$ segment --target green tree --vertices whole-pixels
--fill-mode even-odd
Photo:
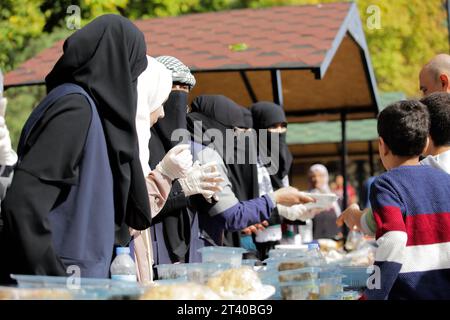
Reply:
[[[0,9],[0,41],[1,45],[0,52],[0,68],[4,71],[8,71],[12,69],[17,61],[16,55],[22,51],[27,46],[28,42],[31,38],[39,36],[45,23],[45,18],[38,8],[42,1],[40,0],[3,0]]]

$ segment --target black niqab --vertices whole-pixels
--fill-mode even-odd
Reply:
[[[258,102],[251,107],[251,111],[253,118],[253,126],[256,131],[260,129],[266,129],[278,123],[287,123],[285,114],[281,106],[271,102]],[[277,172],[271,175],[271,181],[274,189],[278,189],[284,187],[282,180],[285,176],[289,174],[293,159],[292,155],[288,148],[286,141],[286,133],[277,133],[267,132],[267,156],[272,158],[271,151],[271,147],[272,135],[278,137],[279,147],[279,167]]]
[[[152,128],[152,137],[156,134],[163,144],[166,152],[181,142],[178,138],[172,141],[172,135],[176,130],[181,129],[186,130],[187,126],[186,117],[188,101],[188,93],[183,91],[178,91],[176,90],[171,92],[167,100],[164,105],[164,110],[165,116],[156,123]],[[189,143],[190,139],[189,135],[183,135],[183,139],[185,143]],[[153,161],[153,152],[151,155],[151,161]],[[158,162],[162,160],[162,159],[157,160]]]
[[[220,95],[204,95],[194,99],[191,106],[193,111],[188,114],[187,121],[189,131],[194,135],[194,121],[202,121],[202,135],[209,129],[215,129],[220,131],[224,140],[223,147],[216,150],[222,157],[228,170],[228,175],[234,192],[239,201],[246,201],[258,197],[259,193],[257,178],[257,168],[255,163],[250,163],[238,164],[237,161],[226,161],[225,152],[225,146],[226,130],[236,127],[245,128],[246,124],[244,118],[243,108],[230,99]],[[244,151],[238,149],[237,145],[234,141],[234,160],[236,160],[237,154]],[[251,152],[251,148],[245,147],[245,159],[250,159],[249,153]],[[208,136],[206,141],[200,141],[207,146],[212,140],[208,141]]]
[[[147,68],[146,47],[144,37],[134,24],[124,17],[108,14],[97,18],[87,25],[70,36],[64,43],[64,52],[50,73],[46,77],[47,92],[64,83],[74,83],[82,86],[95,102],[102,122],[108,149],[109,158],[114,180],[115,218],[116,225],[123,228],[124,222],[129,226],[135,229],[142,230],[149,227],[151,218],[145,181],[140,163],[135,122],[137,103],[137,77]],[[58,180],[65,168],[58,167],[64,164],[55,163],[53,179]]]

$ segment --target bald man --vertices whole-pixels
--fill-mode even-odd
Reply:
[[[419,75],[420,89],[425,97],[434,92],[450,92],[450,85],[449,81],[450,77],[450,55],[446,54],[438,54],[423,67]]]

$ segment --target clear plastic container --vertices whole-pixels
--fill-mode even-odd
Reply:
[[[186,280],[187,278],[187,264],[161,264],[156,266],[157,268],[158,278],[159,280],[170,279],[181,279]]]
[[[274,269],[280,271],[300,269],[302,268],[318,266],[319,262],[316,259],[308,257],[284,257],[282,258],[269,258],[264,261],[266,264],[268,269]]]
[[[319,284],[319,292],[320,296],[328,296],[343,292],[342,276],[337,276],[331,277],[332,276],[325,278],[321,278],[318,280]]]
[[[311,280],[315,280],[319,278],[319,274],[320,270],[319,268],[311,267],[309,268],[296,269],[294,270],[280,271],[278,274],[278,278],[280,282],[302,281]]]
[[[299,245],[295,244],[277,244],[279,245],[275,245],[275,250],[288,250],[301,251],[305,251],[305,253],[308,249],[308,245],[304,244]]]
[[[337,201],[339,198],[336,194],[330,193],[320,194],[322,193],[305,193],[305,195],[310,197],[316,199],[316,202],[304,204],[309,209],[318,208],[322,209],[326,209],[333,205],[333,203]]]
[[[345,244],[345,249],[348,251],[352,251],[358,249],[363,243],[365,241],[363,232],[359,231],[358,231],[355,226],[349,233]]]
[[[320,268],[319,278],[327,278],[331,277],[340,276],[342,275],[342,270],[340,266],[338,265],[322,265]]]
[[[248,251],[244,249],[239,247],[225,247],[211,246],[209,247],[203,247],[198,250],[202,255],[202,262],[207,263],[226,263],[230,264],[232,268],[239,268],[242,263],[242,254]]]
[[[116,247],[116,256],[112,263],[110,268],[111,274],[111,280],[123,281],[136,282],[137,280],[136,271],[136,267],[134,262],[130,255],[130,249],[127,247]]]
[[[343,284],[356,289],[365,288],[367,285],[367,281],[370,275],[371,274],[366,271],[368,271],[368,267],[362,266],[364,267],[356,266],[343,266],[342,268],[341,266],[342,272],[342,273],[345,277],[343,279]]]
[[[276,258],[295,257],[303,257],[308,256],[308,254],[307,250],[299,249],[301,250],[289,249],[274,249],[269,251],[269,258]]]
[[[256,264],[258,260],[256,259],[243,259],[241,264],[245,266],[247,266],[254,267]]]
[[[0,287],[0,300],[71,300],[75,298],[73,292],[70,290],[62,288],[22,288],[8,287]]]
[[[18,288],[64,288],[74,284],[72,278],[68,277],[48,276],[26,275],[20,275],[14,274],[10,277],[18,282]],[[81,288],[108,288],[115,283],[109,279],[82,278],[81,278],[79,278],[79,284]]]
[[[257,272],[258,276],[260,279],[262,284],[265,285],[269,285],[275,287],[275,292],[271,299],[276,300],[280,300],[283,298],[281,297],[280,284],[278,278],[279,273],[277,270],[273,270],[269,269],[265,266],[263,267]]]
[[[34,291],[19,291],[19,297],[36,292],[36,295],[41,294],[46,297],[50,291],[38,291],[43,289],[56,290],[69,290],[74,299],[90,300],[93,299],[97,300],[102,299],[132,298],[138,296],[143,290],[143,286],[142,286],[136,282],[118,281],[107,279],[83,278],[78,278],[79,282],[77,283],[70,277],[45,276],[27,275],[12,275],[11,277],[17,281],[18,285],[18,289],[37,289]],[[61,291],[55,291],[58,293]]]
[[[320,249],[320,247],[318,243],[312,243],[308,244],[308,256],[316,259],[317,260],[319,265],[323,265],[327,263],[326,262],[325,258],[322,253]]]
[[[186,264],[187,270],[187,280],[196,283],[205,284],[209,278],[221,272],[231,268],[230,264],[210,263],[190,263]]]
[[[319,293],[319,284],[315,281],[292,281],[290,282],[284,282],[280,283],[280,288],[282,299],[287,300],[318,300],[320,296]]]

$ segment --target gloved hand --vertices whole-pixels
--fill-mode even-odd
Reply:
[[[305,221],[314,217],[315,213],[310,210],[309,210],[302,204],[297,204],[299,205],[294,205],[290,207],[285,206],[281,205],[277,205],[278,212],[280,216],[289,220],[292,221],[298,220]]]
[[[192,155],[190,151],[190,145],[186,144],[181,144],[176,146],[169,150],[165,156],[161,161],[156,167],[155,169],[172,180],[185,177],[188,171],[192,166]]]
[[[0,98],[0,156],[0,165],[6,165],[11,166],[15,164],[18,160],[16,152],[12,149],[9,131],[6,125],[4,116],[6,108],[7,103],[7,99],[3,97],[4,98]]]
[[[210,162],[204,165],[200,165],[197,160],[192,167],[188,170],[186,177],[178,180],[186,196],[190,196],[196,194],[201,194],[207,199],[211,198],[215,193],[222,190],[219,184],[225,180],[222,177],[220,172],[216,170],[216,162]]]
[[[285,205],[286,206],[290,206],[298,204],[303,204],[311,202],[316,202],[316,200],[306,195],[295,188],[290,186],[288,187],[280,188],[274,192],[274,197],[277,204]]]

